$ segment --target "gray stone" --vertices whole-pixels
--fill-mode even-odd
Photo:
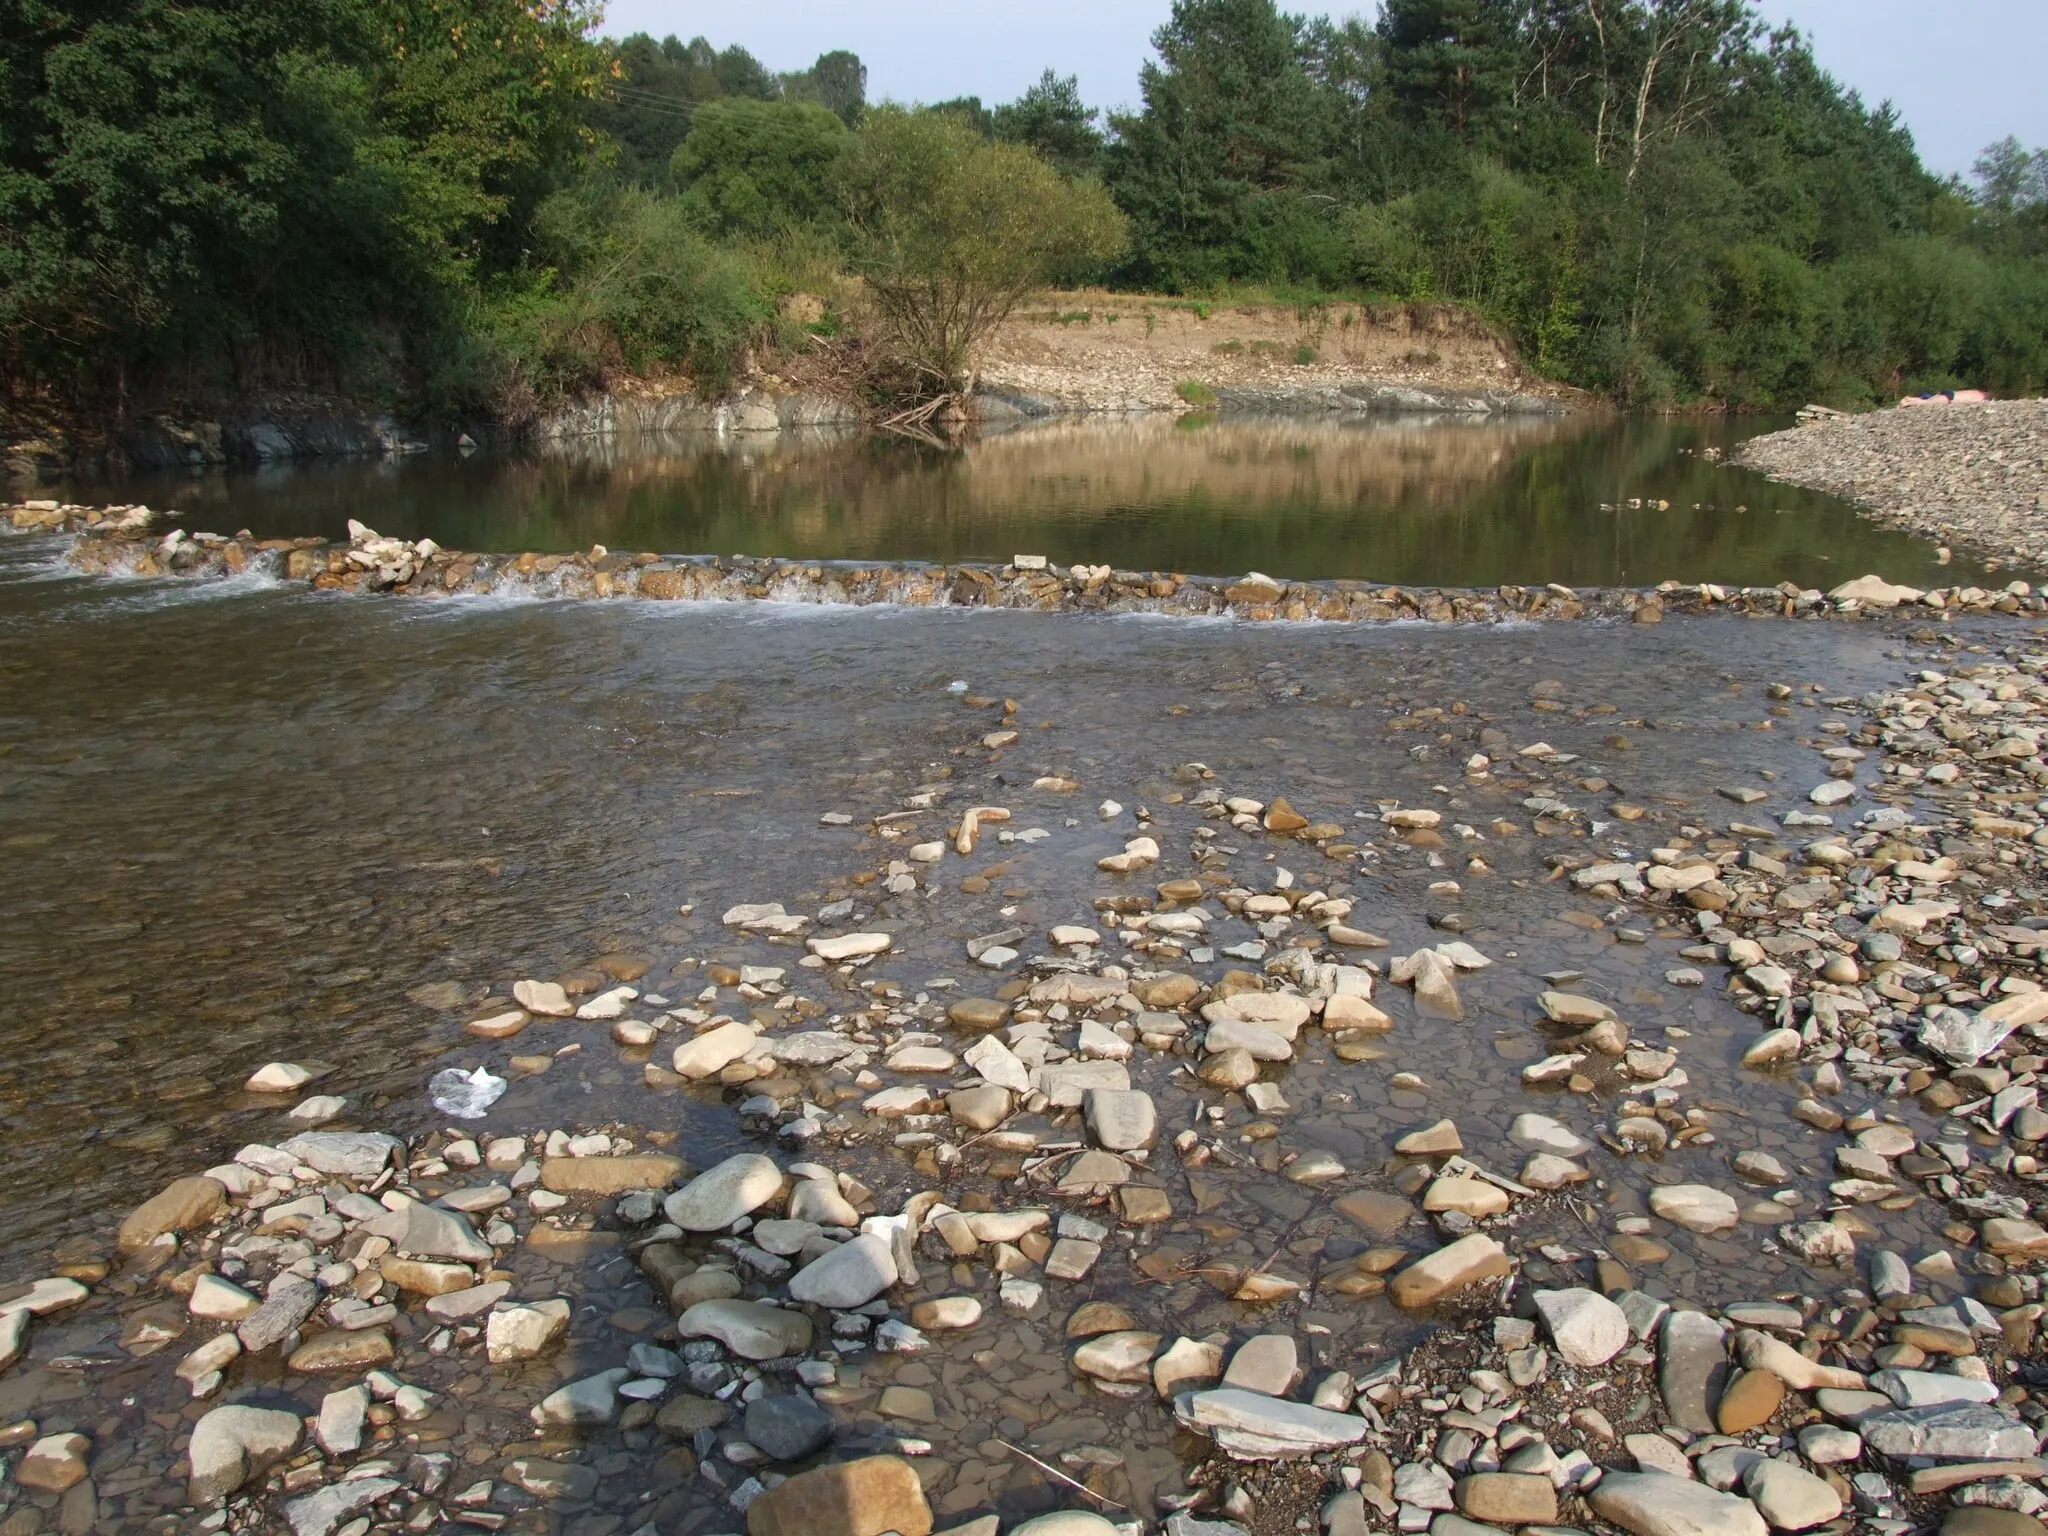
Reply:
[[[1392,1493],[1397,1501],[1426,1510],[1451,1510],[1455,1504],[1452,1476],[1447,1469],[1435,1461],[1422,1461],[1404,1464],[1395,1470]]]
[[[365,1180],[374,1179],[394,1157],[403,1160],[404,1144],[394,1137],[381,1133],[316,1131],[303,1133],[279,1144],[278,1150],[326,1175]]]
[[[317,1285],[310,1280],[292,1279],[274,1289],[259,1308],[242,1321],[236,1331],[245,1350],[254,1353],[273,1347],[291,1336],[310,1315],[319,1302],[321,1293]]]
[[[486,1356],[492,1363],[509,1363],[536,1357],[566,1333],[571,1315],[570,1303],[565,1299],[553,1298],[532,1303],[503,1307],[491,1313],[486,1322]]]
[[[2001,1390],[1995,1383],[1943,1373],[1912,1369],[1887,1368],[1876,1372],[1869,1377],[1869,1387],[1884,1393],[1899,1408],[1921,1408],[1960,1403],[1988,1403],[1998,1399]]]
[[[1114,1151],[1130,1151],[1150,1147],[1157,1137],[1157,1113],[1150,1095],[1140,1090],[1091,1089],[1085,1095],[1085,1112],[1088,1128],[1099,1146]]]
[[[1807,1460],[1820,1465],[1830,1465],[1854,1461],[1862,1454],[1862,1439],[1856,1432],[1832,1425],[1816,1423],[1801,1429],[1798,1438],[1799,1451]]]
[[[1538,1290],[1533,1299],[1560,1356],[1573,1366],[1590,1367],[1603,1365],[1630,1343],[1630,1329],[1627,1317],[1618,1305],[1588,1288],[1576,1288],[1560,1290]]]
[[[1664,1321],[1660,1343],[1659,1385],[1671,1423],[1694,1433],[1711,1433],[1718,1429],[1711,1409],[1727,1376],[1725,1331],[1720,1323],[1700,1313],[1672,1311]]]
[[[1712,1488],[1725,1492],[1735,1489],[1742,1481],[1751,1466],[1762,1458],[1762,1452],[1743,1444],[1721,1444],[1700,1454],[1694,1464],[1696,1476]]]
[[[680,1338],[714,1338],[738,1355],[751,1360],[768,1360],[801,1353],[810,1347],[813,1333],[810,1317],[799,1311],[735,1299],[718,1299],[697,1303],[679,1316],[676,1326]]]
[[[1841,1498],[1825,1480],[1789,1462],[1762,1457],[1749,1468],[1744,1480],[1745,1490],[1767,1522],[1777,1530],[1801,1531],[1837,1518],[1843,1509]]]
[[[1608,1472],[1587,1497],[1597,1514],[1637,1536],[1766,1536],[1767,1526],[1755,1507],[1748,1500],[1715,1491],[1700,1483],[1657,1472]]]
[[[1525,1149],[1565,1157],[1576,1157],[1591,1150],[1591,1143],[1552,1117],[1534,1113],[1523,1113],[1516,1116],[1509,1129],[1509,1139]]]
[[[467,1263],[488,1263],[495,1257],[493,1247],[479,1236],[466,1215],[410,1201],[403,1206],[365,1224],[370,1232],[389,1239],[398,1251],[420,1257],[450,1260]]]
[[[899,1273],[892,1242],[877,1233],[864,1233],[816,1259],[789,1280],[789,1295],[797,1301],[843,1310],[864,1306],[897,1283]]]
[[[2028,1424],[2001,1408],[1987,1404],[1965,1404],[1912,1409],[1893,1409],[1867,1415],[1856,1424],[1870,1450],[1891,1457],[1925,1456],[1940,1460],[1979,1461],[2016,1459],[2033,1456],[2038,1437]]]
[[[1232,1356],[1222,1379],[1224,1388],[1239,1388],[1276,1397],[1283,1396],[1291,1389],[1299,1372],[1297,1343],[1291,1335],[1269,1334],[1254,1337],[1239,1347]]]
[[[1210,1436],[1227,1455],[1246,1460],[1289,1459],[1360,1442],[1370,1427],[1366,1419],[1233,1388],[1220,1388],[1208,1391],[1184,1393],[1175,1402],[1175,1415],[1184,1426]]]
[[[834,1435],[835,1422],[830,1412],[809,1398],[794,1394],[760,1397],[747,1406],[744,1422],[744,1437],[778,1462],[797,1461],[823,1447]]]
[[[228,1496],[287,1456],[298,1446],[304,1425],[295,1413],[244,1405],[227,1405],[210,1410],[194,1425],[187,1452],[190,1474],[188,1498],[194,1505],[205,1505]]]
[[[663,1209],[667,1220],[689,1232],[721,1231],[768,1202],[780,1192],[784,1174],[770,1158],[757,1154],[740,1154],[720,1162],[665,1198]]]
[[[1888,1411],[1894,1406],[1889,1398],[1880,1393],[1836,1388],[1819,1388],[1814,1393],[1815,1403],[1824,1414],[1843,1423],[1856,1424],[1873,1413]]]
[[[1091,1089],[1130,1090],[1128,1070],[1121,1063],[1105,1060],[1073,1060],[1039,1068],[1035,1077],[1035,1087],[1057,1108],[1078,1108],[1083,1104],[1086,1093]]]
[[[1118,1536],[1118,1528],[1102,1516],[1086,1511],[1069,1509],[1042,1515],[1026,1521],[1012,1529],[1009,1536]]]
[[[1628,1290],[1614,1299],[1628,1321],[1632,1335],[1638,1340],[1647,1340],[1670,1311],[1669,1304],[1640,1290]]]
[[[351,1454],[361,1449],[365,1420],[371,1402],[366,1387],[358,1385],[326,1394],[322,1401],[315,1430],[317,1442],[331,1455]]]
[[[534,1422],[540,1426],[602,1425],[611,1423],[618,1415],[618,1388],[632,1376],[626,1368],[614,1368],[567,1384],[547,1396],[531,1411]]]
[[[1695,1232],[1709,1233],[1734,1227],[1739,1221],[1739,1210],[1733,1197],[1710,1186],[1695,1184],[1653,1186],[1649,1198],[1653,1214]]]
[[[286,1504],[284,1512],[294,1536],[332,1536],[344,1523],[402,1486],[394,1478],[370,1477],[331,1484]]]

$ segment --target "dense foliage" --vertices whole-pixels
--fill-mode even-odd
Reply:
[[[1899,122],[1824,75],[1797,34],[1767,31],[1743,0],[1383,0],[1374,23],[1293,17],[1268,0],[1176,0],[1140,78],[1141,108],[1105,120],[1052,70],[1014,103],[868,109],[862,61],[843,50],[779,74],[737,46],[595,35],[596,0],[6,0],[0,36],[0,390],[6,398],[140,407],[175,392],[307,385],[380,394],[431,410],[530,414],[621,369],[679,372],[716,389],[758,348],[847,318],[786,302],[801,289],[848,305],[935,381],[961,382],[971,338],[1033,282],[1084,279],[1169,291],[1460,300],[1495,320],[1543,372],[1640,402],[1851,403],[1950,384],[2039,393],[2048,383],[2048,153],[2007,141],[1989,148],[1969,184],[1928,174]]]
[[[1052,275],[1099,265],[1121,254],[1126,242],[1126,221],[1097,182],[1066,185],[1041,157],[1019,145],[985,139],[968,120],[950,113],[914,112],[888,106],[871,114],[835,170],[850,232],[852,264],[863,278],[885,343],[916,375],[908,391],[914,395],[955,393],[967,385],[973,347],[1011,313],[1023,296]]]
[[[1143,111],[1115,119],[1103,166],[1138,235],[1124,282],[1197,291],[1235,283],[1468,301],[1513,332],[1541,370],[1642,402],[1705,398],[1739,405],[1861,400],[1959,383],[2038,393],[2048,377],[2048,271],[2043,248],[2047,159],[2010,142],[1987,153],[1976,196],[1926,173],[1890,108],[1871,109],[1823,73],[1796,33],[1766,32],[1744,0],[1385,0],[1376,27],[1289,17],[1267,0],[1177,0],[1141,79]]]

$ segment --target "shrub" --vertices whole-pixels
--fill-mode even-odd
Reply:
[[[695,111],[688,136],[672,157],[672,173],[685,190],[684,207],[707,230],[723,236],[767,237],[789,228],[818,225],[833,211],[830,174],[848,135],[840,117],[816,102],[732,98],[707,103]]]
[[[1016,144],[988,142],[970,123],[952,114],[884,107],[873,111],[850,141],[838,165],[839,192],[853,233],[854,268],[865,279],[879,342],[895,354],[905,373],[903,392],[920,399],[964,390],[974,346],[1005,320],[1028,292],[1079,264],[1104,262],[1122,250],[1127,223],[1097,182],[1065,182],[1032,151]]]
[[[1202,381],[1190,379],[1181,381],[1176,385],[1175,393],[1186,404],[1197,409],[1213,408],[1219,401],[1215,390]]]

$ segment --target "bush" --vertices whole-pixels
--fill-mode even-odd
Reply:
[[[765,101],[737,98],[710,102],[695,111],[689,135],[674,153],[671,172],[685,190],[684,206],[706,230],[724,236],[769,237],[790,228],[819,225],[833,210],[829,174],[848,137],[844,122],[826,107],[809,101]]]
[[[904,373],[903,392],[917,399],[964,391],[974,346],[1009,316],[1028,291],[1081,266],[1105,262],[1121,252],[1127,223],[1098,183],[1065,181],[1029,148],[986,140],[970,123],[953,114],[885,107],[873,111],[845,148],[837,172],[840,195],[851,228],[855,270],[864,278],[876,321],[874,340],[894,354]]]
[[[681,200],[633,188],[587,188],[551,197],[535,215],[535,264],[490,286],[468,306],[454,336],[442,338],[426,371],[428,401],[440,410],[487,410],[512,423],[527,423],[579,394],[602,388],[612,373],[683,371],[700,394],[724,392],[748,349],[780,333],[775,301],[781,291],[763,261],[740,249],[709,244],[698,232]]]
[[[1215,390],[1202,381],[1190,379],[1182,381],[1176,385],[1175,393],[1185,403],[1197,409],[1213,408],[1219,401]]]

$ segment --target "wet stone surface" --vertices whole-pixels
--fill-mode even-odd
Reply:
[[[22,1356],[0,1376],[11,1531],[221,1528],[562,1530],[933,1529],[1062,1509],[1154,1524],[1180,1511],[1254,1531],[1465,1529],[1464,1520],[1666,1531],[1664,1486],[1599,1476],[1691,1468],[1735,1528],[1828,1505],[1888,1536],[1960,1506],[2031,1514],[2039,1289],[2039,990],[2042,663],[2026,618],[1810,625],[1681,618],[1657,626],[1281,627],[946,613],[333,603],[275,591],[84,583],[2,548],[10,731],[0,753],[16,898],[0,930],[11,1150],[1,1316]],[[453,1065],[509,1084],[475,1121],[434,1111],[426,1079]],[[313,1132],[291,1111],[317,1094],[342,1102]],[[1955,1478],[1913,1456],[2005,1465]]]

